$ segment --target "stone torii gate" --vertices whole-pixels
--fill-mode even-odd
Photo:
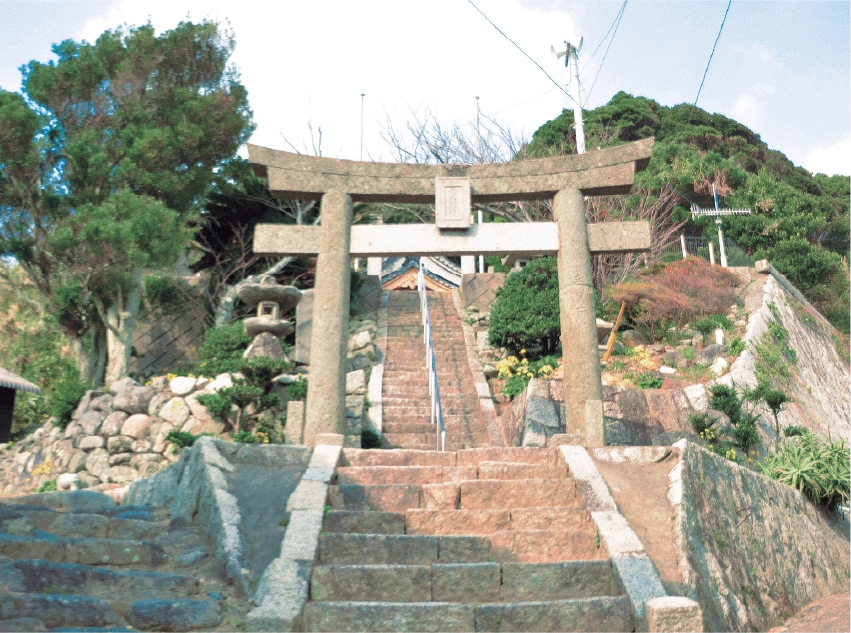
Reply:
[[[345,367],[349,306],[351,257],[495,255],[516,254],[526,256],[558,255],[566,430],[583,446],[605,445],[600,367],[598,354],[590,254],[647,251],[650,247],[650,228],[648,222],[617,222],[588,225],[586,221],[583,196],[627,194],[638,171],[645,169],[650,159],[654,139],[649,139],[589,153],[496,164],[466,165],[428,165],[361,162],[295,154],[248,144],[249,159],[256,175],[267,179],[275,198],[321,200],[320,226],[256,225],[253,251],[265,256],[295,256],[318,255],[315,281],[310,374],[304,437],[306,445],[315,445],[318,433],[344,433],[345,405]],[[536,200],[552,198],[555,223],[504,223],[470,224],[470,202]],[[350,225],[354,202],[435,203],[437,224],[383,225]]]

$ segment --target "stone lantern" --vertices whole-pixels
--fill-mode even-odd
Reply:
[[[238,291],[239,299],[251,307],[257,307],[257,316],[244,319],[243,324],[246,335],[253,337],[253,341],[244,354],[245,359],[255,356],[265,356],[275,358],[287,358],[280,344],[279,338],[289,336],[295,329],[292,321],[280,318],[297,305],[303,295],[296,287],[279,285],[271,276],[266,276],[258,283],[243,284]]]

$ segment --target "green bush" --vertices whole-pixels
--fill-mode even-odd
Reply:
[[[251,432],[247,430],[240,430],[230,435],[234,442],[239,443],[246,443],[248,444],[261,443],[261,440],[255,435]]]
[[[693,429],[696,435],[701,435],[705,431],[713,427],[716,422],[716,419],[711,419],[708,413],[704,412],[699,414],[689,414],[689,422]]]
[[[242,322],[235,322],[227,325],[211,328],[205,333],[203,342],[199,350],[200,361],[197,366],[196,373],[203,375],[212,376],[227,372],[231,373],[239,371],[244,363],[242,354],[251,342],[251,338],[244,334]]]
[[[291,371],[294,363],[281,359],[259,356],[242,360],[238,370],[244,377],[247,383],[256,387],[265,388],[272,380],[272,379],[280,374]]]
[[[767,456],[760,467],[762,473],[797,489],[813,502],[833,510],[838,506],[849,501],[849,483],[851,479],[851,457],[843,442],[827,442],[811,433],[791,437],[787,442],[780,445],[775,452]]]
[[[192,290],[184,280],[170,275],[149,275],[144,278],[144,295],[147,308],[155,314],[162,315],[178,314],[186,309],[187,298]]]
[[[694,360],[696,354],[696,350],[691,346],[685,346],[681,352],[683,358],[687,360]]]
[[[746,348],[746,343],[739,338],[734,338],[730,344],[729,349],[731,354],[735,356],[739,356]]]
[[[560,334],[560,324],[558,278],[555,258],[547,257],[533,260],[521,270],[507,276],[503,287],[497,291],[495,300],[491,308],[489,330],[489,341],[491,345],[506,348],[515,352],[526,348],[529,358],[536,358],[542,354],[554,352],[559,342]]]
[[[518,374],[505,379],[504,385],[501,391],[508,399],[513,399],[522,393],[526,388],[530,380],[529,376]]]
[[[636,386],[641,389],[660,389],[664,381],[663,378],[654,376],[652,373],[648,372],[642,374],[636,378],[635,383]]]
[[[301,376],[293,383],[287,386],[287,394],[290,400],[304,400],[306,397],[308,389],[308,379]]]
[[[202,435],[196,435],[189,432],[185,432],[176,430],[172,430],[166,435],[165,440],[172,443],[178,447],[181,448],[191,447]]]
[[[38,493],[57,491],[57,479],[54,479],[43,482],[36,491]]]
[[[60,333],[46,329],[23,333],[14,344],[5,350],[5,367],[41,388],[41,394],[19,391],[16,396],[13,418],[12,440],[16,440],[25,436],[52,416],[56,418],[55,423],[64,429],[70,421],[72,413],[89,386],[82,381],[73,361],[61,355],[66,340]]]
[[[805,436],[810,434],[810,430],[803,426],[790,425],[784,428],[783,433],[786,438]]]
[[[361,448],[366,449],[379,449],[383,447],[383,438],[378,433],[371,429],[363,429],[361,435]]]
[[[711,334],[717,329],[728,330],[732,328],[733,324],[725,315],[719,314],[713,314],[692,322],[691,326],[705,337]]]

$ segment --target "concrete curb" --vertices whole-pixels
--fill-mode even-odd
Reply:
[[[230,580],[247,596],[251,595],[245,543],[240,530],[242,518],[236,497],[229,492],[225,473],[234,472],[234,466],[220,451],[228,452],[233,461],[267,461],[281,456],[280,450],[292,455],[298,460],[304,449],[300,447],[237,445],[216,440],[209,437],[202,437],[188,450],[184,450],[176,463],[150,477],[133,483],[122,501],[124,505],[147,504],[166,507],[174,518],[182,517],[197,524],[205,533],[206,541],[215,547],[216,567],[219,575]]]
[[[375,340],[375,345],[378,351],[376,359],[377,363],[373,366],[367,390],[370,406],[367,421],[367,426],[380,435],[383,431],[383,409],[382,398],[383,386],[384,360],[387,348],[387,337],[388,327],[387,308],[389,297],[389,292],[382,292],[379,307],[377,311],[377,328]]]
[[[487,427],[492,446],[497,447],[505,446],[497,421],[497,416],[490,388],[484,373],[482,365],[478,357],[478,350],[474,333],[471,326],[466,322],[467,315],[462,303],[459,291],[451,291],[451,295],[462,326],[467,356],[478,398],[479,408]]]
[[[697,621],[701,621],[700,608],[696,602],[685,597],[671,603],[657,600],[668,596],[656,566],[646,553],[642,544],[619,510],[604,479],[596,467],[587,450],[581,446],[561,445],[559,449],[593,518],[602,541],[607,547],[617,579],[628,598],[633,612],[636,631],[678,630],[667,626],[677,626],[683,622],[694,623],[696,612]],[[677,609],[676,616],[666,617],[666,609]],[[652,602],[652,619],[648,619],[647,605]]]
[[[280,556],[270,563],[258,584],[253,600],[257,606],[247,614],[245,623],[246,631],[291,631],[298,628],[304,606],[308,598],[309,582],[317,550],[329,485],[341,455],[342,447],[334,445],[316,445],[306,471],[286,505],[291,517],[282,543]]]

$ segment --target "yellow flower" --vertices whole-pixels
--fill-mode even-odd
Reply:
[[[523,350],[522,348],[519,352],[521,356],[525,356],[526,354],[527,353],[525,347]]]

